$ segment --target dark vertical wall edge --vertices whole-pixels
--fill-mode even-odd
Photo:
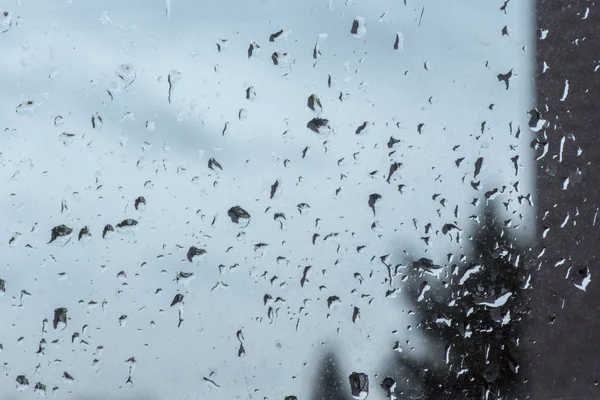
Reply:
[[[600,216],[596,217],[600,201],[600,3],[584,0],[539,0],[537,4],[535,45],[537,55],[536,66],[537,108],[549,125],[537,134],[537,140],[548,147],[547,155],[537,162],[538,202],[538,239],[531,252],[532,294],[530,327],[524,341],[529,357],[526,367],[530,397],[534,399],[600,399]],[[585,291],[576,288],[587,275],[592,277]],[[563,99],[566,79],[569,85],[568,96]],[[544,72],[544,61],[549,68]]]

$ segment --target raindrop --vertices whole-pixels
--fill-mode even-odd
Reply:
[[[321,102],[319,98],[316,94],[311,94],[308,98],[307,102],[307,106],[313,111],[317,113],[321,113],[323,108]]]
[[[244,337],[241,329],[237,331],[236,336],[240,344],[238,351],[238,356],[239,358],[243,358],[245,355],[245,349],[243,344],[244,340]]]
[[[82,228],[81,228],[78,235],[78,240],[80,241],[82,240],[87,241],[91,239],[91,233],[88,227],[86,226]]]
[[[271,57],[272,62],[275,66],[279,66],[280,64],[284,64],[288,62],[288,53],[274,52]]]
[[[3,12],[0,12],[0,31],[1,33],[5,33],[9,31],[12,25],[12,12],[5,11],[1,11]]]
[[[70,228],[63,224],[62,225],[56,226],[51,230],[51,237],[49,243],[57,242],[53,244],[59,246],[63,246],[67,244],[70,240],[73,229]]]
[[[46,385],[45,385],[40,382],[37,382],[34,388],[34,393],[38,395],[40,395],[44,397],[46,396]]]
[[[474,179],[477,179],[477,177],[479,174],[481,170],[483,162],[483,158],[481,157],[480,157],[476,160],[475,164],[474,177]]]
[[[510,89],[509,88],[509,80],[512,76],[512,68],[510,71],[505,74],[499,74],[498,73],[497,78],[499,82],[504,82],[506,86],[506,90]]]
[[[376,208],[375,210],[376,204],[382,197],[380,194],[374,193],[369,195],[368,206],[372,209],[374,217],[376,214]]]
[[[57,308],[54,312],[53,325],[54,329],[64,330],[67,326],[67,309],[65,308]]]
[[[370,124],[368,121],[364,121],[355,131],[355,134],[358,135],[364,132],[365,134],[367,131],[367,129]]]
[[[329,309],[331,309],[336,306],[341,304],[341,301],[339,297],[337,296],[329,296],[327,300],[327,305]]]
[[[367,374],[354,372],[349,376],[350,387],[352,396],[356,399],[362,400],[366,399],[368,395],[369,385],[369,380]]]
[[[425,296],[425,294],[431,287],[427,281],[423,281],[419,289],[418,294],[417,302],[419,302],[423,300]]]
[[[418,260],[413,262],[413,268],[418,271],[428,273],[432,275],[436,275],[441,271],[442,267],[438,265],[435,265],[431,259],[426,258],[422,258]]]
[[[184,272],[182,271],[177,273],[176,278],[175,278],[177,282],[183,284],[183,285],[187,285],[191,280],[192,279],[194,274],[192,273]]]
[[[220,163],[214,158],[210,158],[208,162],[208,168],[212,169],[210,170],[215,170],[215,167],[221,170],[223,170],[223,169]]]
[[[281,191],[281,186],[278,179],[271,185],[270,194],[270,199],[272,199],[276,196],[275,195],[280,193]]]
[[[172,307],[178,304],[183,302],[184,296],[181,294],[176,294],[173,299],[170,305],[170,307]]]
[[[228,215],[233,223],[238,224],[239,228],[244,228],[248,226],[250,222],[251,217],[249,213],[245,210],[239,206],[233,206],[228,211]]]
[[[39,102],[29,101],[24,101],[16,107],[16,113],[19,115],[32,115],[39,106],[40,104]]]
[[[591,281],[591,273],[587,267],[582,267],[584,268],[579,269],[574,278],[574,283],[575,287],[583,291],[585,291],[587,286],[588,286]]]
[[[200,261],[207,252],[205,249],[194,247],[196,246],[191,246],[188,251],[187,254],[187,260],[192,263],[196,263]]]
[[[176,83],[181,80],[182,75],[179,71],[173,70],[168,74],[168,102],[171,103],[174,93]]]
[[[135,81],[136,77],[136,69],[133,63],[126,63],[118,66],[115,72],[117,76],[121,81],[123,85],[124,89],[126,89]]]
[[[353,310],[352,318],[352,322],[355,323],[356,323],[357,319],[360,319],[360,310],[359,308],[355,306]]]
[[[269,41],[279,43],[287,39],[287,38],[291,32],[290,30],[286,31],[285,32],[282,28],[281,30],[271,34],[269,38]]]
[[[141,196],[140,196],[135,199],[134,204],[135,209],[139,211],[142,211],[146,209],[146,201],[145,197]]]
[[[257,96],[255,88],[253,86],[249,86],[251,87],[246,88],[246,99],[250,100],[251,101],[255,100]]]
[[[365,21],[363,17],[357,16],[354,20],[352,24],[351,30],[351,34],[358,38],[363,37],[365,34],[367,30],[366,29]]]
[[[116,225],[118,232],[122,234],[133,233],[137,230],[138,221],[133,219],[125,219]]]
[[[390,398],[390,400],[394,400],[395,398],[394,394],[396,387],[396,382],[393,378],[389,377],[387,377],[382,381],[381,386],[384,390],[386,395],[386,397]]]
[[[260,52],[260,47],[257,43],[253,42],[252,41],[249,45],[248,50],[248,58],[250,58],[254,56],[257,56]]]
[[[476,302],[477,305],[481,305],[490,307],[491,308],[495,308],[504,306],[509,298],[512,294],[511,292],[508,292],[496,298],[494,298],[483,300]]]
[[[109,239],[114,233],[114,229],[112,225],[108,224],[104,227],[102,235],[103,239]]]
[[[396,51],[402,52],[404,48],[404,37],[402,33],[401,32],[397,32],[393,47]]]
[[[319,117],[315,118],[314,118],[307,123],[307,128],[317,133],[322,134],[327,134],[331,133],[332,129],[329,125],[329,120],[322,118],[317,118]]]
[[[91,118],[92,128],[98,130],[99,130],[102,128],[103,122],[102,118],[97,112],[93,114]]]
[[[16,386],[18,391],[24,391],[28,389],[29,387],[29,382],[25,375],[18,375],[16,379]]]

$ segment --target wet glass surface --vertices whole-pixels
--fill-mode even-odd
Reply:
[[[3,215],[0,280],[0,355],[5,371],[0,378],[0,398],[182,398],[284,399],[397,399],[521,398],[532,372],[524,349],[536,340],[526,329],[531,319],[536,275],[544,261],[565,269],[569,287],[586,294],[593,282],[593,267],[545,254],[555,230],[576,225],[580,209],[561,210],[560,228],[544,222],[551,209],[539,172],[560,179],[558,190],[568,192],[583,181],[581,169],[560,170],[566,159],[586,152],[577,143],[579,132],[563,133],[557,148],[553,143],[552,107],[538,98],[536,41],[545,40],[551,29],[537,29],[533,2],[334,1],[162,1],[46,2],[39,0],[10,3],[0,17],[1,72],[0,203]],[[574,77],[564,77],[556,102],[567,103],[581,88]],[[543,74],[553,69],[552,61],[543,59]]]

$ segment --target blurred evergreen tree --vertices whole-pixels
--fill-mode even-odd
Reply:
[[[349,388],[348,379],[342,379],[336,358],[333,352],[323,354],[321,363],[314,386],[313,393],[311,397],[312,400],[347,400],[352,398],[349,394]]]
[[[412,285],[409,285],[409,298],[419,319],[417,327],[431,347],[432,356],[424,360],[413,357],[406,350],[395,357],[393,372],[398,383],[396,393],[399,398],[448,400],[467,399],[515,399],[527,398],[522,395],[524,376],[520,366],[523,355],[519,343],[524,319],[527,313],[526,288],[526,272],[523,267],[524,259],[515,243],[509,239],[490,209],[486,209],[472,238],[473,246],[472,256],[446,269],[433,265],[431,260],[421,259],[410,264]],[[427,274],[437,269],[441,271],[440,278]],[[424,286],[432,288],[426,294],[422,294]]]

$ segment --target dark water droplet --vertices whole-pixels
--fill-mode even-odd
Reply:
[[[228,215],[231,219],[232,222],[237,224],[241,227],[245,227],[249,224],[251,217],[249,213],[245,210],[239,206],[233,206],[228,211]]]
[[[137,225],[138,223],[139,222],[133,219],[125,219],[116,225],[117,228],[124,228],[133,227]]]
[[[207,253],[208,252],[204,249],[195,247],[196,246],[191,246],[188,251],[187,254],[187,258],[189,262],[199,261],[197,260],[201,258],[201,257]]]
[[[509,88],[509,80],[512,76],[512,68],[510,71],[505,74],[499,74],[498,73],[497,78],[499,82],[504,82],[506,86],[506,90],[510,89]]]
[[[360,134],[367,126],[368,122],[366,121],[365,121],[355,130],[355,134]]]
[[[353,372],[349,377],[350,387],[352,396],[357,399],[363,400],[367,398],[369,389],[369,379],[366,374],[362,373]]]
[[[374,217],[376,213],[375,207],[376,203],[376,202],[380,200],[383,197],[379,194],[375,193],[369,195],[368,206],[372,209]]]
[[[420,258],[412,263],[413,268],[420,271],[429,273],[433,273],[440,270],[442,267],[438,265],[435,265],[431,259],[425,258]]]
[[[141,210],[145,209],[146,205],[146,201],[145,197],[141,196],[139,196],[139,197],[135,199],[134,204],[135,209],[137,210]]]
[[[277,192],[277,190],[279,187],[279,182],[277,179],[271,186],[270,195],[270,199],[274,199],[273,198]]]
[[[341,303],[341,301],[339,297],[337,296],[330,296],[329,298],[328,296],[327,303],[329,309],[330,309],[335,305]]]
[[[280,30],[270,35],[269,40],[271,42],[273,42],[283,34],[283,29]]]
[[[260,49],[260,47],[257,43],[253,42],[251,43],[250,43],[247,51],[248,55],[248,58],[250,58],[254,55],[257,54]]]
[[[176,294],[173,299],[170,305],[172,307],[177,304],[182,302],[184,298],[185,297],[181,294]]]
[[[355,306],[353,310],[352,318],[352,322],[355,323],[356,323],[356,320],[360,318],[360,310],[359,308]]]
[[[104,239],[112,233],[114,233],[114,227],[110,224],[108,224],[104,227],[102,236],[103,238]]]
[[[307,102],[307,106],[313,111],[318,112],[322,111],[322,106],[321,102],[319,98],[316,94],[311,94],[308,98]]]
[[[215,170],[215,167],[221,170],[223,170],[223,169],[220,163],[214,158],[210,158],[208,162],[208,168],[212,169],[210,170]]]
[[[59,238],[68,237],[73,232],[72,228],[70,228],[63,224],[62,225],[56,226],[51,230],[51,238],[49,242],[47,243],[51,243],[53,242]]]
[[[17,389],[22,390],[24,390],[28,388],[29,386],[29,382],[25,375],[20,375],[16,377]]]
[[[82,228],[81,229],[78,235],[78,239],[79,241],[91,238],[91,233],[88,227],[86,226]]]
[[[57,308],[54,312],[53,325],[54,329],[59,329],[57,328],[61,327],[61,331],[67,327],[67,309],[65,308]]]
[[[391,179],[393,175],[399,168],[402,164],[402,163],[395,162],[390,165],[390,166],[387,179],[386,180],[389,185]]]
[[[401,142],[402,141],[394,138],[395,137],[390,136],[390,138],[387,144],[387,147],[391,149],[394,145]]]
[[[307,128],[317,133],[325,133],[325,132],[330,130],[329,124],[329,120],[328,120],[324,118],[314,118],[307,123]]]
[[[381,386],[384,390],[386,394],[386,397],[391,398],[395,390],[396,386],[396,382],[393,378],[389,377],[387,377],[382,381]]]

